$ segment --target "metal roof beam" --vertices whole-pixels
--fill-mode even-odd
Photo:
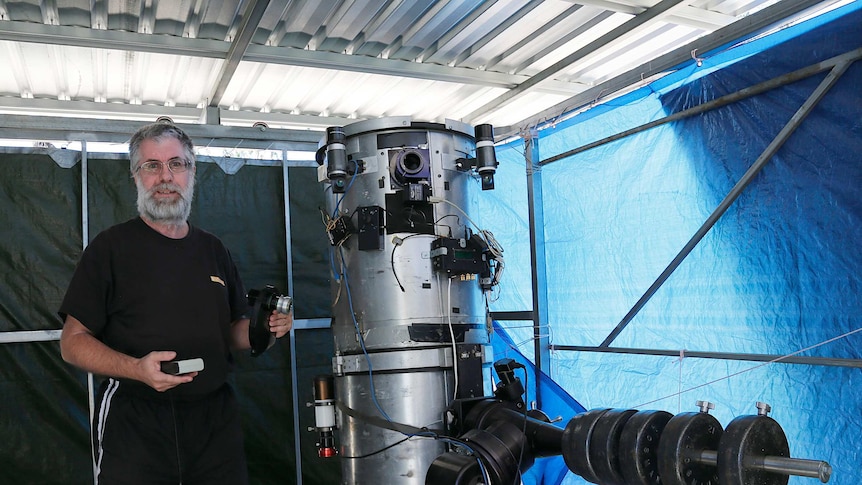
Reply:
[[[108,15],[107,0],[90,0],[90,27],[93,29],[107,29],[108,21]]]
[[[395,59],[387,59],[348,55],[336,53],[252,45],[246,53],[245,61],[339,70],[369,74],[374,74],[467,84],[510,89],[528,80],[530,76],[488,71],[482,71],[469,68],[444,66],[436,64],[414,62]],[[543,85],[541,91],[551,93],[578,93],[582,87],[575,83],[556,81],[549,81],[547,85]]]
[[[52,99],[26,99],[9,97],[4,99],[0,108],[0,115],[33,115],[64,119],[68,117],[125,120],[139,122],[152,122],[165,115],[178,123],[201,123],[202,110],[196,107],[171,107],[159,105],[133,105],[122,103],[104,103],[79,100],[67,101]],[[257,122],[264,122],[271,126],[276,125],[302,127],[309,127],[323,131],[326,127],[343,125],[359,120],[340,117],[327,117],[311,115],[280,113],[265,113],[253,111],[237,111],[214,108],[216,113],[210,113],[213,118],[216,114],[222,125],[251,125]]]
[[[606,45],[623,36],[665,14],[674,7],[688,0],[662,0],[661,2],[638,15],[571,54],[558,61],[546,69],[534,75],[528,80],[517,87],[506,92],[464,117],[467,122],[474,120],[478,117],[507,104],[514,99],[524,94],[581,59],[597,51]]]
[[[224,59],[231,45],[227,42],[199,39],[192,39],[161,35],[153,35],[122,31],[93,29],[67,26],[54,26],[23,22],[0,22],[0,40],[19,42],[90,48],[167,54]]]
[[[481,2],[467,15],[451,28],[429,47],[424,50],[417,58],[418,62],[423,62],[434,57],[442,46],[446,45],[454,38],[495,4],[498,0],[488,0],[490,1]]]
[[[79,141],[115,143],[127,143],[132,134],[141,126],[141,121],[81,118],[46,117],[42,116],[0,114],[0,138],[18,139]],[[197,146],[205,146],[303,151],[316,151],[323,132],[306,130],[294,130],[270,128],[263,130],[253,127],[242,127],[177,123],[194,141]]]
[[[57,4],[56,0],[40,0],[40,7],[42,18],[43,23],[50,25],[55,25],[59,23]]]
[[[212,107],[218,106],[232,78],[250,43],[268,5],[270,0],[253,0],[248,3],[242,13],[242,17],[237,34],[232,43],[219,73],[215,84],[208,98],[208,104]]]
[[[672,14],[668,15],[665,20],[678,24],[710,31],[726,26],[737,20],[734,16],[708,10],[701,9],[690,6],[685,6],[674,10]]]
[[[337,53],[251,44],[244,52],[243,61],[347,71],[431,80],[510,89],[527,81],[529,76],[413,62],[401,60],[353,56]],[[220,59],[225,59],[231,44],[223,41],[185,38],[63,26],[51,26],[18,22],[0,22],[0,40],[102,49],[119,50]],[[582,86],[575,83],[549,80],[536,90],[542,92],[569,95],[582,91]]]
[[[630,2],[625,2],[606,0],[565,0],[565,1],[578,5],[594,7],[613,12],[622,13],[633,15],[637,15],[647,10],[647,8]]]
[[[454,59],[453,64],[459,65],[500,35],[504,35],[505,32],[517,22],[521,20],[542,3],[543,0],[532,0],[495,27],[494,29],[484,35],[468,49],[467,49]]]
[[[616,93],[668,70],[691,59],[692,50],[705,53],[728,43],[754,34],[778,22],[783,21],[819,4],[832,4],[834,0],[785,0],[748,16],[743,20],[736,22],[659,57],[651,60],[623,74],[597,85],[515,124],[507,127],[495,127],[495,136],[502,138],[519,135],[528,128],[544,122],[550,122],[565,114],[594,103],[605,95]]]

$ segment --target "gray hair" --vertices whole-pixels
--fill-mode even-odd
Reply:
[[[194,166],[195,162],[194,153],[194,146],[192,141],[189,136],[178,127],[171,123],[163,122],[157,122],[141,127],[131,138],[129,144],[130,169],[133,176],[140,160],[140,145],[145,140],[154,140],[161,141],[168,138],[173,138],[179,141],[182,145],[186,154],[187,160]]]

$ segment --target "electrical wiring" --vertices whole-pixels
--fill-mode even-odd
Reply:
[[[390,263],[393,274],[402,292],[406,292],[406,290],[401,282],[396,270],[395,266],[395,262],[394,258],[396,249],[402,245],[404,241],[411,238],[421,236],[436,237],[430,234],[415,233],[406,236],[402,238],[394,235],[392,242],[393,242],[393,247],[390,256]]]
[[[429,431],[427,433],[405,434],[405,438],[398,441],[373,452],[363,455],[354,457],[348,456],[342,457],[349,459],[360,459],[369,457],[384,452],[413,438],[421,438],[437,440],[451,445],[463,448],[476,459],[480,469],[484,483],[488,485],[492,484],[490,476],[480,455],[468,444],[464,441],[453,437],[439,435],[433,432]]]
[[[448,217],[456,217],[456,224],[460,225],[460,217],[455,214],[447,214],[437,219],[434,223],[435,228],[438,227],[447,227],[448,231],[447,237],[451,237],[454,233],[452,226],[445,224],[440,224],[440,221]]]
[[[491,485],[492,483],[490,476],[479,454],[474,451],[465,441],[456,438],[448,437],[437,437],[438,440],[466,449],[478,462],[482,475],[485,484]]]
[[[346,271],[342,271],[343,283],[346,293],[348,301],[349,310],[359,342],[368,366],[369,382],[370,393],[374,404],[381,415],[388,421],[392,421],[388,414],[383,410],[378,401],[374,384],[372,363],[366,347],[363,336],[356,319],[349,285],[349,281],[347,276]],[[343,248],[339,248],[339,253],[342,264],[342,270],[347,266],[344,260]]]
[[[456,204],[446,199],[432,196],[428,200],[432,203],[437,203],[442,202],[448,204],[460,212],[466,220],[470,222],[482,238],[486,243],[492,258],[496,263],[494,270],[494,277],[491,286],[495,286],[499,283],[504,267],[503,248],[490,231],[482,229],[475,223],[463,209]]]
[[[377,455],[403,443],[414,437],[412,436],[407,436],[402,439],[384,447],[378,450],[368,453],[364,455],[356,456],[346,456],[342,455],[341,458],[348,459],[362,459]]]
[[[447,309],[446,313],[447,317],[447,322],[452,344],[453,370],[454,380],[453,401],[457,399],[457,395],[459,383],[459,373],[458,360],[457,345],[451,318],[451,291],[452,277],[447,278],[448,282],[447,287]]]

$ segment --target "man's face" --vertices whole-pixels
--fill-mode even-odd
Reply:
[[[170,170],[168,166],[169,162],[180,160],[188,162],[187,155],[179,141],[173,138],[166,138],[162,140],[147,139],[140,144],[139,151],[140,159],[134,175],[138,193],[137,204],[140,215],[156,222],[179,224],[186,221],[190,212],[194,189],[194,165],[184,171]],[[153,172],[140,168],[146,165],[154,166],[158,164],[158,169]]]

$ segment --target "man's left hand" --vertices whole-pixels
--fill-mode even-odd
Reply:
[[[287,334],[291,330],[293,323],[293,318],[292,314],[283,314],[276,311],[273,311],[269,318],[269,325],[270,331],[276,338],[280,338]]]

